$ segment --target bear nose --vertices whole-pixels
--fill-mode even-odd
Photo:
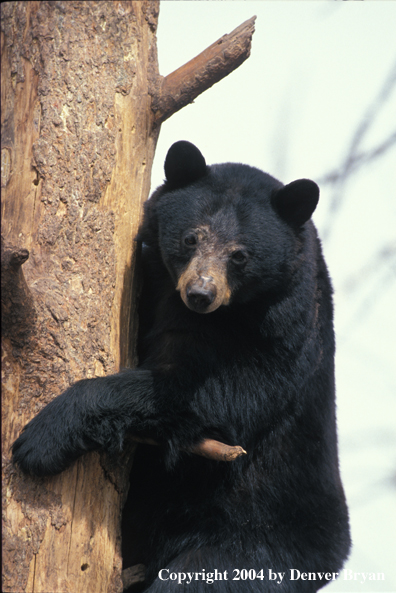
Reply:
[[[216,294],[214,288],[208,288],[201,286],[193,285],[187,288],[186,293],[190,308],[197,312],[204,312],[213,302],[215,298]]]

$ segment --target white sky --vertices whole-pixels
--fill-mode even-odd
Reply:
[[[153,166],[152,189],[162,183],[164,158],[170,145],[181,138],[192,141],[201,149],[208,163],[235,161],[259,167],[286,183],[300,177],[311,177],[316,181],[342,163],[356,128],[374,101],[396,62],[396,1],[336,2],[330,1],[166,0],[161,2],[158,35],[158,49],[161,74],[167,75],[253,15],[257,17],[251,57],[240,67],[163,124]],[[386,246],[396,249],[396,151],[395,145],[385,156],[364,167],[347,181],[341,207],[323,246],[334,284],[336,309],[338,415],[342,474],[350,508],[354,549],[347,566],[355,572],[385,573],[385,581],[347,581],[342,579],[326,588],[328,592],[396,592],[395,534],[396,530],[396,370],[395,342],[396,328],[396,256],[381,264],[375,259],[376,253]],[[396,84],[359,146],[363,150],[373,148],[396,130]],[[320,231],[325,232],[333,190],[322,184],[320,204],[314,218]],[[350,288],[351,279],[357,282]]]

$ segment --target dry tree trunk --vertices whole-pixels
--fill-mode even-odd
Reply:
[[[2,5],[2,47],[1,145],[2,226],[3,522],[3,592],[61,593],[113,593],[122,591],[120,544],[120,515],[127,491],[132,449],[126,451],[117,468],[109,467],[105,457],[95,453],[86,455],[60,476],[50,479],[26,478],[10,464],[9,448],[23,426],[51,399],[77,380],[116,372],[119,368],[136,364],[134,344],[138,282],[135,266],[139,254],[133,239],[141,219],[142,203],[148,194],[152,161],[161,122],[239,65],[249,54],[254,18],[195,58],[198,62],[163,79],[158,73],[155,36],[158,16],[158,0],[105,2],[10,2]]]

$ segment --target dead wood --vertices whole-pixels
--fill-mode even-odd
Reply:
[[[197,56],[164,78],[158,95],[153,98],[152,109],[155,114],[155,121],[161,123],[183,107],[193,102],[196,97],[226,76],[243,63],[250,56],[251,43],[256,17],[254,16],[242,24],[229,34],[223,36]]]
[[[248,453],[240,446],[230,446],[216,440],[210,439],[206,439],[191,449],[192,453],[211,459],[222,461],[232,461],[243,455]]]
[[[202,442],[188,450],[190,453],[218,461],[232,461],[243,455],[248,453],[240,446],[231,446],[213,439],[204,439]],[[152,439],[148,438],[143,438],[135,436],[130,436],[131,440],[141,443],[159,446],[159,443]]]
[[[145,578],[145,565],[142,564],[138,564],[123,570],[121,575],[124,591],[133,585],[144,582]]]
[[[14,346],[23,345],[29,336],[34,326],[35,314],[33,299],[23,274],[22,267],[29,257],[29,252],[27,249],[6,245],[2,236],[1,241],[1,313],[2,335],[8,338]]]

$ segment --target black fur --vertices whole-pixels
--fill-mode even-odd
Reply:
[[[86,451],[97,449],[120,452],[126,432],[157,440],[162,448],[143,446],[136,460],[130,498],[125,511],[123,543],[126,566],[137,560],[147,563],[149,593],[168,590],[202,592],[209,586],[201,579],[184,586],[157,578],[160,569],[176,572],[228,571],[228,579],[215,582],[215,592],[313,592],[327,583],[322,580],[289,580],[290,568],[313,573],[339,571],[350,549],[348,514],[338,468],[334,391],[334,350],[332,290],[315,227],[309,219],[317,203],[319,191],[315,183],[302,179],[287,186],[255,168],[237,164],[208,166],[196,147],[185,142],[175,144],[167,155],[166,180],[147,203],[139,238],[144,244],[144,295],[142,300],[139,368],[112,376],[80,381],[54,400],[28,424],[13,446],[14,459],[25,472],[40,475],[57,474]],[[184,238],[201,227],[209,230],[214,254],[220,251],[230,302],[202,315],[187,307],[175,287],[194,257],[199,257],[201,244]],[[207,437],[244,447],[248,454],[229,463],[208,460],[182,451]],[[265,579],[232,581],[234,569],[264,570]],[[134,556],[128,545],[139,525],[143,536],[140,552]],[[268,570],[286,573],[281,585],[268,580]],[[234,243],[242,254],[235,256]]]

